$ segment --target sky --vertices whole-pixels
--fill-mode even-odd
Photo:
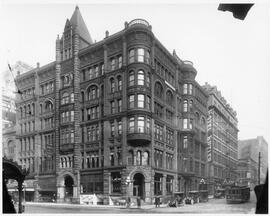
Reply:
[[[106,29],[112,34],[124,29],[124,21],[128,22],[136,18],[146,19],[152,27],[152,31],[162,44],[172,53],[174,49],[181,59],[192,61],[198,73],[196,79],[202,86],[206,82],[212,85],[216,85],[227,101],[237,113],[239,132],[238,136],[240,140],[262,136],[270,143],[270,74],[270,4],[266,1],[259,1],[252,7],[244,21],[233,18],[232,13],[218,11],[218,1],[188,1],[164,0],[152,1],[148,0],[140,1],[124,1],[120,0],[112,1],[106,0],[70,1],[49,1],[1,0],[0,5],[1,42],[3,43],[0,47],[0,71],[6,71],[8,61],[11,65],[20,60],[35,67],[37,62],[42,66],[55,60],[55,41],[58,34],[62,34],[66,20],[71,18],[77,3],[93,40],[99,41],[104,38]]]

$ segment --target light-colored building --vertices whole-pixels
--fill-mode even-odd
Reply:
[[[238,158],[241,159],[249,159],[255,162],[257,167],[257,174],[258,172],[259,154],[259,152],[261,157],[260,170],[260,181],[261,185],[265,181],[268,167],[268,144],[264,138],[262,137],[264,136],[259,136],[253,139],[241,140],[238,141]],[[256,176],[257,183],[258,185],[258,176]],[[250,174],[246,173],[246,177]]]
[[[207,140],[208,144],[207,154],[208,164],[208,175],[210,186],[210,192],[213,193],[216,187],[222,187],[226,185],[235,183],[237,179],[237,172],[236,172],[238,161],[238,122],[237,118],[236,113],[227,102],[218,90],[216,86],[211,86],[210,84],[206,83],[203,87],[209,95],[208,102],[208,115],[207,126],[208,136]]]

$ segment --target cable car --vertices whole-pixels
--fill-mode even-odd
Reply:
[[[241,203],[248,202],[250,199],[250,188],[245,186],[232,186],[227,189],[226,198],[226,200],[228,204],[235,203]]]

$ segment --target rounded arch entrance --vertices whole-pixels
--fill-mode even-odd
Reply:
[[[57,194],[59,202],[64,202],[62,201],[68,202],[72,200],[77,197],[77,184],[76,177],[70,172],[65,172],[61,174],[60,174],[57,179],[58,190],[58,194]]]
[[[141,173],[135,173],[133,177],[133,196],[137,196],[141,198],[144,198],[145,196],[145,178],[143,174]]]
[[[74,183],[73,179],[70,175],[66,175],[64,179],[65,193],[65,198],[68,198],[73,197],[73,187]]]

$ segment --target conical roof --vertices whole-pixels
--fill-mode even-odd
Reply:
[[[77,26],[78,30],[80,36],[89,43],[92,44],[93,42],[88,30],[84,21],[81,14],[78,6],[76,6],[75,10],[70,20],[70,24],[74,27]]]

